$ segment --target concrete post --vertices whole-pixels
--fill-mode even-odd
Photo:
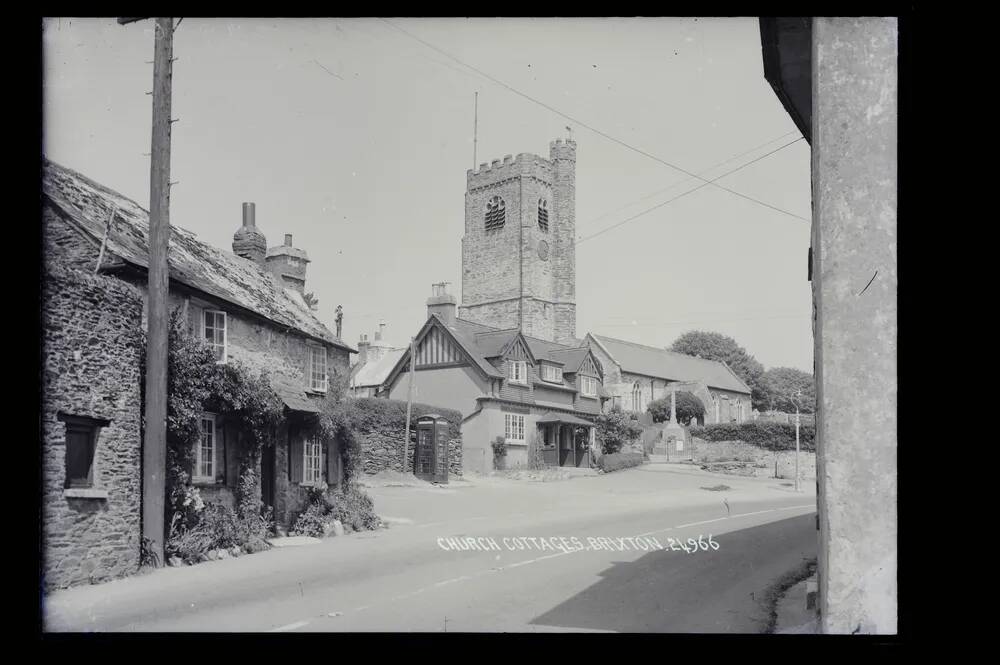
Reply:
[[[816,423],[820,532],[819,565],[821,622],[823,633],[892,634],[897,632],[897,133],[897,18],[813,18],[812,68],[813,278],[815,358],[818,409]]]

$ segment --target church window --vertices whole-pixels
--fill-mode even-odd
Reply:
[[[505,222],[505,202],[500,196],[494,196],[488,202],[486,207],[485,222],[486,231],[497,230],[503,227]]]
[[[539,199],[538,204],[538,225],[541,230],[547,232],[549,227],[547,201],[544,199]]]
[[[632,390],[632,410],[635,412],[642,412],[642,398],[643,400],[642,390],[639,382],[634,382]]]

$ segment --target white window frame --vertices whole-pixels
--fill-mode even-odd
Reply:
[[[510,382],[514,384],[523,385],[527,385],[528,377],[527,361],[521,360],[512,360],[510,363]],[[516,368],[521,368],[520,372],[515,371]]]
[[[581,395],[588,397],[597,397],[597,388],[598,382],[596,378],[587,376],[581,376]]]
[[[563,380],[562,369],[558,366],[547,364],[542,364],[542,380],[553,383],[562,383]]]
[[[219,345],[214,336],[210,342],[206,336],[208,328],[208,323],[206,319],[208,314],[216,315],[213,318],[213,323],[217,322],[217,316],[221,314],[222,320],[222,358],[216,360],[216,364],[225,364],[228,356],[228,318],[226,312],[220,310],[204,309],[202,316],[202,339],[214,350],[218,349]],[[218,326],[212,325],[213,330],[218,330]]]
[[[302,449],[303,447],[302,485],[314,486],[320,484],[323,479],[323,444],[321,440],[317,438],[304,438]],[[311,460],[315,464],[310,464]]]
[[[192,479],[196,482],[215,483],[217,474],[218,443],[217,438],[217,427],[216,414],[212,413],[203,413],[199,420],[199,438],[195,445],[195,464]],[[212,459],[210,460],[211,468],[211,476],[202,475],[203,449],[204,438],[205,433],[202,428],[205,421],[211,421],[211,439]]]
[[[329,381],[329,376],[328,365],[329,359],[326,346],[308,345],[309,353],[307,367],[307,382],[309,390],[324,393],[328,391]],[[317,386],[314,382],[314,366],[316,355],[318,351],[322,351],[324,369],[322,382]]]
[[[505,440],[509,443],[525,443],[525,416],[520,414],[512,414],[505,414]]]

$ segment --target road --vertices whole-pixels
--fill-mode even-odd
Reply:
[[[545,483],[483,478],[437,487],[386,487],[370,489],[379,513],[391,520],[392,528],[327,539],[318,545],[276,549],[249,556],[157,571],[105,584],[56,592],[44,600],[46,631],[242,631],[540,632],[549,631],[702,632],[758,632],[766,619],[760,595],[777,577],[816,554],[815,495],[794,492],[777,480],[724,476],[673,465],[651,464],[611,474]],[[719,548],[684,551],[677,543],[710,535]],[[448,538],[476,538],[486,549],[457,550]],[[514,537],[537,538],[530,547]],[[560,551],[557,538],[568,539]]]

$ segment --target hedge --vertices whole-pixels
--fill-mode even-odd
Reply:
[[[769,450],[795,450],[795,423],[765,422],[744,422],[742,423],[721,423],[689,428],[690,435],[707,441],[740,441]],[[799,429],[800,450],[815,451],[815,426],[802,424]]]
[[[603,455],[599,461],[599,465],[604,472],[611,472],[640,465],[645,462],[645,456],[641,453],[613,453]]]
[[[333,417],[352,430],[365,433],[382,430],[405,430],[407,402],[403,400],[396,400],[380,398],[349,398],[338,404]],[[415,428],[418,420],[426,414],[436,414],[449,423],[449,438],[457,438],[460,434],[462,415],[459,411],[420,403],[413,403],[411,414],[411,432]]]

